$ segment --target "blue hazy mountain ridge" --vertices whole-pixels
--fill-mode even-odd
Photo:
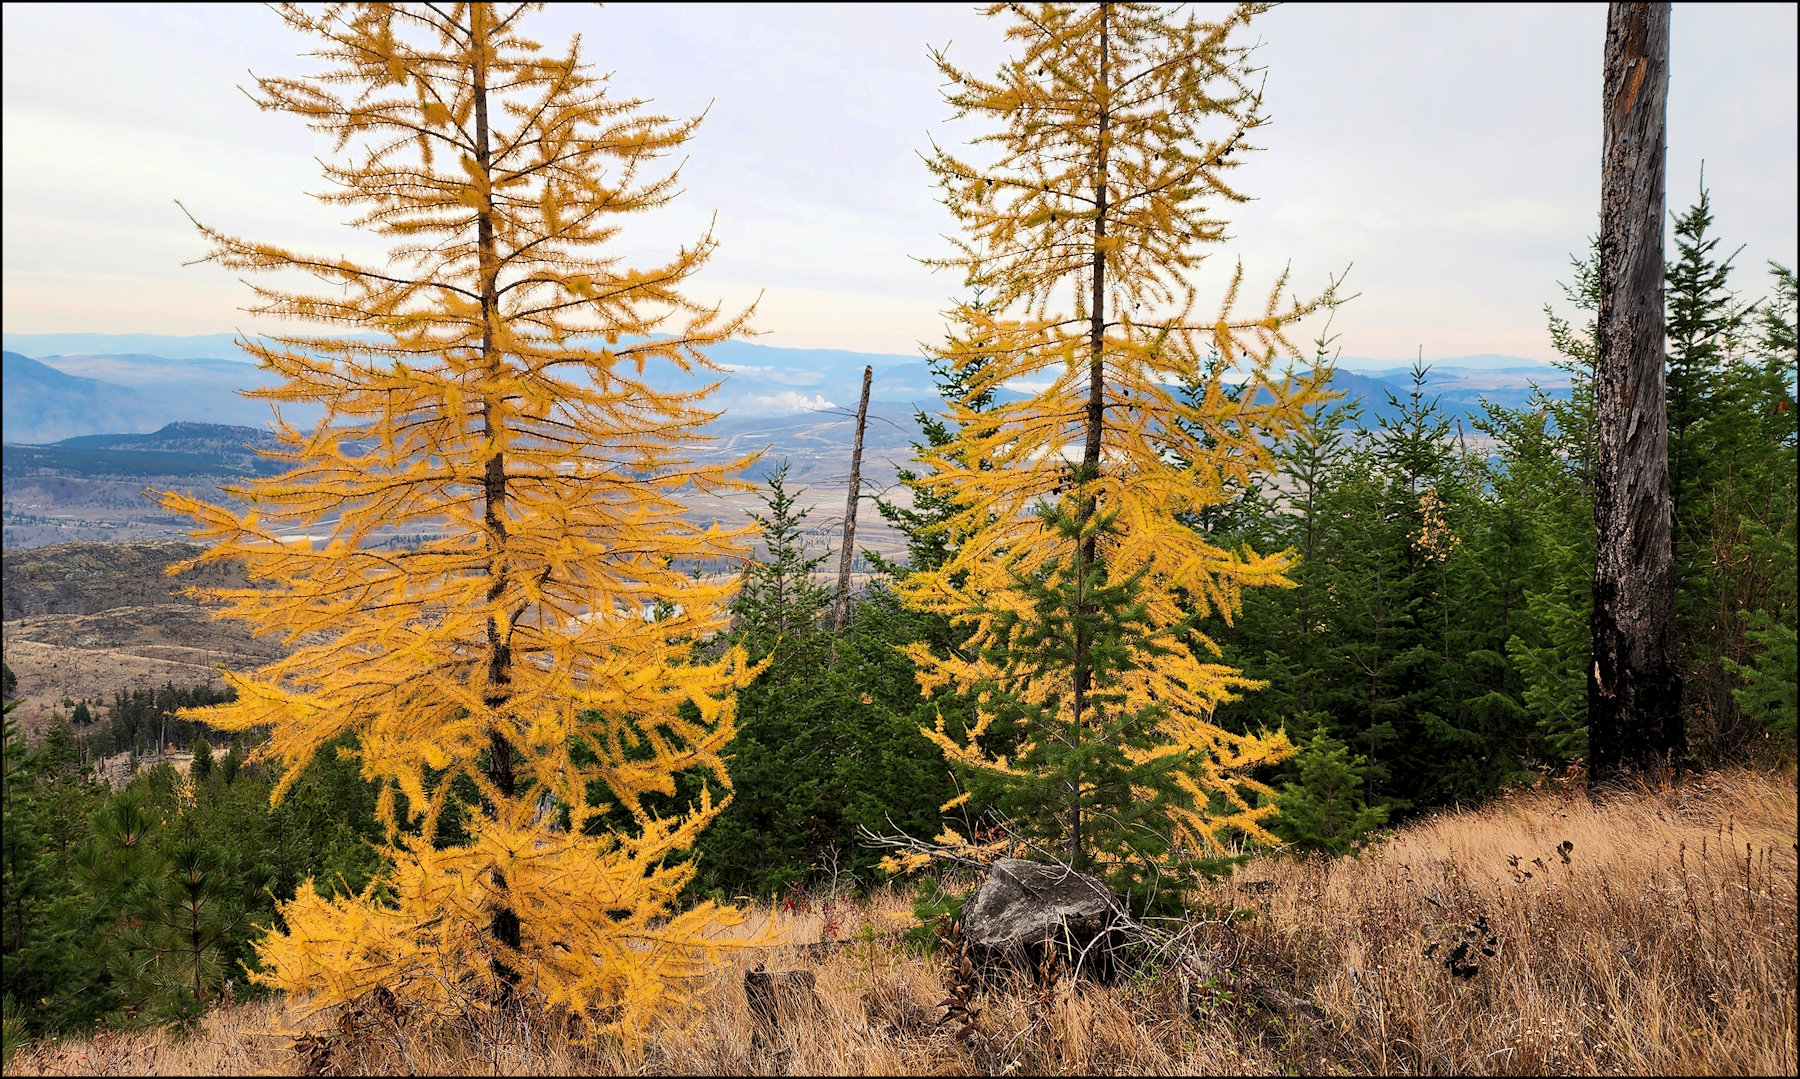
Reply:
[[[32,356],[70,356],[87,355],[102,356],[143,355],[184,356],[245,361],[245,355],[236,345],[237,335],[229,333],[189,336],[137,333],[125,334],[74,333],[29,334],[3,333],[0,338],[5,350]]]
[[[127,387],[70,373],[10,350],[0,356],[0,397],[0,427],[7,442],[43,442],[105,429],[138,430],[168,421],[167,402],[148,399]]]
[[[46,444],[65,438],[91,434],[148,432],[175,420],[261,427],[272,416],[267,402],[241,397],[242,390],[271,385],[277,380],[250,363],[210,358],[171,358],[155,355],[49,356],[40,361],[10,350],[3,355],[4,441],[21,444]],[[310,427],[324,412],[315,405],[284,406],[283,413],[291,422]]]
[[[274,378],[248,361],[230,333],[183,337],[146,334],[5,334],[5,442],[43,444],[85,435],[151,432],[174,420],[264,428],[271,415],[268,402],[240,397],[239,391],[272,384]],[[829,442],[848,435],[835,429],[857,405],[863,366],[873,367],[872,411],[882,422],[872,425],[871,438],[890,441],[889,427],[911,429],[910,413],[941,408],[927,363],[920,356],[786,348],[733,340],[710,348],[707,355],[722,368],[718,390],[705,404],[724,413],[712,433],[742,437],[761,429],[794,437],[809,423],[829,424]],[[1555,368],[1516,357],[1486,355],[1445,359],[1432,365],[1426,390],[1452,415],[1479,415],[1483,399],[1513,408],[1528,401],[1533,381],[1551,393],[1566,394],[1567,376]],[[1394,413],[1388,395],[1404,400],[1410,383],[1408,372],[1391,361],[1340,358],[1331,388],[1363,402],[1365,423]],[[667,364],[652,364],[645,378],[657,390],[694,389],[694,377]],[[282,411],[290,423],[309,427],[322,413],[316,406],[288,405]]]
[[[116,356],[143,355],[206,358],[248,362],[234,334],[189,335],[70,333],[42,334],[0,333],[0,343],[5,350],[33,357]],[[761,345],[751,341],[729,341],[708,350],[715,361],[731,364],[782,365],[816,369],[829,365],[854,366],[857,374],[865,363],[881,368],[923,364],[917,354],[876,354],[834,349],[800,349]],[[1450,369],[1502,373],[1540,372],[1552,381],[1561,374],[1549,364],[1510,355],[1477,354],[1431,360],[1435,371]],[[1337,368],[1364,374],[1404,376],[1411,361],[1345,356],[1338,359]],[[366,335],[359,339],[376,340]]]
[[[141,334],[5,334],[5,349],[37,358],[59,371],[160,394],[162,389],[179,387],[179,394],[213,407],[199,414],[189,405],[129,424],[96,423],[78,431],[58,427],[53,433],[36,430],[22,415],[16,432],[9,417],[7,442],[44,442],[74,434],[149,430],[173,418],[261,426],[269,417],[268,404],[235,397],[234,390],[273,384],[273,378],[252,364],[229,333],[186,337]],[[828,349],[790,349],[730,340],[707,349],[708,357],[721,367],[719,388],[704,404],[729,415],[778,416],[857,406],[863,366],[874,367],[872,401],[889,410],[939,405],[927,365],[920,356],[862,353]],[[699,384],[693,375],[666,363],[651,363],[643,377],[657,391],[693,390]],[[283,415],[296,424],[315,422],[320,412],[286,405]]]

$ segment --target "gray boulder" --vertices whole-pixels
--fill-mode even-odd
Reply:
[[[1044,975],[1059,963],[1072,973],[1108,977],[1114,968],[1114,949],[1122,942],[1129,917],[1121,901],[1098,879],[1061,866],[1016,859],[1002,859],[993,864],[982,884],[964,908],[962,930],[964,945],[972,962],[986,975],[1008,972]]]

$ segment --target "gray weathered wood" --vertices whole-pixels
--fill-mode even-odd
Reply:
[[[1684,753],[1685,738],[1680,711],[1681,680],[1677,671],[1664,363],[1663,236],[1669,13],[1669,4],[1615,3],[1609,5],[1603,76],[1603,161],[1599,272],[1598,348],[1594,374],[1598,442],[1595,507],[1598,553],[1593,585],[1592,652],[1588,689],[1592,778],[1600,782],[1624,770],[1653,768]]]
[[[1099,880],[1063,865],[1002,858],[993,864],[982,884],[963,910],[962,933],[966,952],[988,977],[1010,971],[1027,972],[1045,965],[1050,949],[1060,953],[1066,968],[1077,974],[1104,974],[1112,968],[1112,945],[1118,942],[1120,926],[1132,923],[1120,899]]]
[[[855,429],[848,495],[845,512],[838,582],[837,606],[834,618],[834,628],[841,630],[846,623],[850,598],[850,580],[854,551],[855,522],[860,493],[860,476],[864,439],[872,376],[872,367],[865,366]]]

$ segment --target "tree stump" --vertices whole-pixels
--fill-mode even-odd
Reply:
[[[1126,939],[1119,923],[1127,917],[1123,904],[1101,881],[1066,867],[1016,859],[1003,859],[994,863],[976,894],[964,909],[962,929],[966,952],[983,975],[1046,973],[1060,964],[1074,974],[1109,979],[1116,969],[1115,950]]]

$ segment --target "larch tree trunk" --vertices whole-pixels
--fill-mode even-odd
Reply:
[[[858,409],[844,521],[837,589],[838,593],[833,629],[841,630],[846,624],[850,601],[850,582],[854,553],[855,522],[860,495],[860,473],[872,377],[872,366],[865,366]]]
[[[1655,769],[1680,758],[1685,751],[1677,655],[1665,378],[1664,266],[1665,145],[1670,5],[1615,2],[1609,6],[1603,77],[1603,156],[1598,347],[1594,374],[1598,438],[1595,485],[1597,560],[1593,581],[1592,656],[1588,686],[1592,781],[1601,782],[1629,771]]]
[[[1106,325],[1106,247],[1108,202],[1108,127],[1110,119],[1110,96],[1108,4],[1100,4],[1099,127],[1095,144],[1093,253],[1090,272],[1089,385],[1081,469],[1078,482],[1091,485],[1099,476],[1105,415],[1104,394],[1105,387],[1104,344]],[[1090,643],[1078,622],[1075,641],[1070,738],[1072,747],[1079,746],[1091,686]],[[1081,787],[1079,772],[1067,791],[1071,802],[1067,813],[1066,855],[1071,866],[1083,867]],[[1097,557],[1097,534],[1090,534],[1078,544],[1076,563],[1078,607],[1083,606],[1082,591],[1087,569]],[[1100,510],[1091,486],[1079,504],[1080,520],[1084,530]]]
[[[508,528],[506,520],[507,489],[504,452],[497,449],[487,461],[483,480],[484,520],[489,536],[489,602],[503,596],[508,588],[506,554]],[[498,261],[491,191],[485,191],[483,204],[477,209],[477,244],[481,306],[483,318],[481,349],[484,365],[494,369],[504,362],[494,340],[495,313],[498,303]],[[491,615],[485,624],[488,647],[488,684],[483,703],[490,709],[503,707],[510,698],[512,655],[508,635]],[[472,73],[476,168],[483,177],[489,176],[491,156],[486,65],[477,49]],[[515,795],[514,748],[497,724],[488,728],[489,750],[488,777],[503,798]],[[521,925],[515,910],[501,903],[494,908],[490,931],[497,941],[507,947],[517,949],[521,941]],[[485,8],[475,4],[470,11],[471,32],[478,39],[486,37]],[[493,438],[491,403],[481,405],[484,432]],[[503,981],[511,985],[517,976],[503,963],[495,962]],[[498,893],[506,894],[506,878],[496,870],[493,878]]]

